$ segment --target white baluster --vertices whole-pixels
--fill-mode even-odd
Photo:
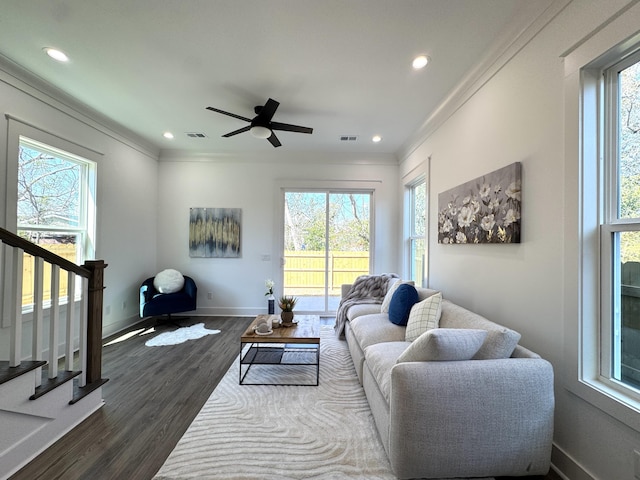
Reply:
[[[10,333],[10,366],[13,367],[19,366],[21,362],[22,336],[22,289],[23,267],[23,261],[24,251],[20,248],[13,248],[13,266],[11,283],[13,286],[14,293],[11,300],[10,320],[11,324]]]
[[[32,358],[35,361],[43,360],[43,306],[44,288],[43,284],[44,280],[44,260],[40,257],[34,257],[34,296],[33,319]],[[36,386],[40,386],[42,378],[41,373],[42,369],[38,367],[36,375]]]
[[[60,267],[52,263],[51,268],[51,297],[50,320],[49,351],[49,378],[53,378],[57,377],[58,371],[58,344],[60,320],[59,307],[59,287]]]
[[[67,281],[67,303],[66,326],[66,341],[65,364],[65,369],[69,371],[73,370],[74,346],[74,330],[75,308],[75,274],[68,270]]]
[[[88,289],[89,283],[88,278],[82,277],[82,292],[80,304],[80,316],[81,314],[79,325],[79,351],[80,367],[82,372],[79,378],[78,386],[82,387],[86,386],[87,373],[87,341],[88,319]]]

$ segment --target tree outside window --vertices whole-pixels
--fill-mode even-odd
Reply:
[[[93,228],[90,220],[94,216],[88,214],[93,208],[94,166],[92,162],[24,137],[19,138],[17,218],[18,235],[74,263],[81,264],[85,259],[93,256],[90,233]],[[23,307],[33,304],[33,257],[25,254],[23,277]],[[50,298],[50,266],[45,264],[44,283],[46,301]],[[62,278],[60,296],[66,296],[66,282]]]

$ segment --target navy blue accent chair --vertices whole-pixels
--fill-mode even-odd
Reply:
[[[194,281],[191,277],[184,275],[184,288],[178,292],[172,293],[162,294],[155,289],[153,281],[155,277],[151,277],[145,280],[140,287],[140,318],[167,315],[172,316],[170,314],[196,310],[197,287]]]

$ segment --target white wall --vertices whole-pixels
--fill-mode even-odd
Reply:
[[[574,259],[564,255],[575,255],[578,244],[564,246],[565,222],[570,218],[574,224],[579,214],[576,201],[565,202],[565,194],[575,194],[576,189],[566,190],[565,183],[576,185],[577,178],[565,178],[565,171],[577,172],[573,165],[566,170],[567,163],[576,161],[565,156],[565,96],[563,53],[597,30],[629,2],[574,0],[441,125],[437,126],[401,163],[400,178],[411,169],[426,169],[425,159],[431,156],[429,186],[430,248],[430,287],[442,289],[445,297],[522,333],[522,345],[534,350],[553,363],[556,375],[556,413],[554,462],[572,479],[593,478],[604,480],[633,478],[633,449],[640,450],[640,433],[614,418],[609,411],[597,408],[569,391],[567,382],[577,381],[564,374],[567,361],[577,366],[577,355],[569,357],[565,355],[566,335],[577,343],[577,303],[566,309],[565,301],[574,301],[577,295],[565,296],[565,279],[569,278],[575,289],[578,281]],[[441,192],[516,161],[522,162],[523,193],[522,238],[518,245],[438,245],[437,240],[437,195]],[[640,26],[640,9],[636,7],[624,13],[627,22]]]
[[[158,173],[157,152],[150,151],[125,138],[75,109],[25,84],[13,75],[0,70],[0,138],[0,226],[5,227],[7,223],[6,213],[7,205],[6,187],[7,157],[7,120],[4,114],[9,114],[22,120],[37,128],[77,144],[101,153],[97,168],[97,216],[96,257],[106,261],[104,301],[105,313],[103,321],[105,335],[116,331],[137,320],[138,312],[138,289],[145,272],[155,268],[156,258],[157,195]],[[0,353],[7,342],[8,329],[1,329],[0,334]],[[30,326],[26,324],[24,334],[26,343],[29,339]]]
[[[322,188],[373,188],[375,215],[374,273],[397,271],[397,233],[400,227],[397,192],[397,161],[392,157],[362,157],[345,156],[317,157],[278,150],[255,158],[193,158],[176,156],[161,158],[159,180],[158,257],[158,269],[175,268],[194,278],[198,287],[198,312],[204,314],[229,314],[250,315],[265,312],[264,282],[268,277],[276,280],[276,294],[282,291],[282,272],[280,266],[279,237],[282,214],[280,195],[281,187]],[[189,211],[190,207],[217,208],[242,208],[241,258],[190,258],[188,250],[188,231]],[[271,255],[271,261],[262,261],[263,255]],[[207,292],[212,292],[213,298],[207,299]]]

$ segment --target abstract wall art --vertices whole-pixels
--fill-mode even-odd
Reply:
[[[521,165],[519,161],[512,164],[441,193],[438,196],[438,243],[447,244],[463,244],[472,243],[476,244],[495,243],[520,243],[521,223]]]
[[[239,258],[241,254],[241,209],[237,208],[190,208],[189,229],[189,257],[212,257]]]

